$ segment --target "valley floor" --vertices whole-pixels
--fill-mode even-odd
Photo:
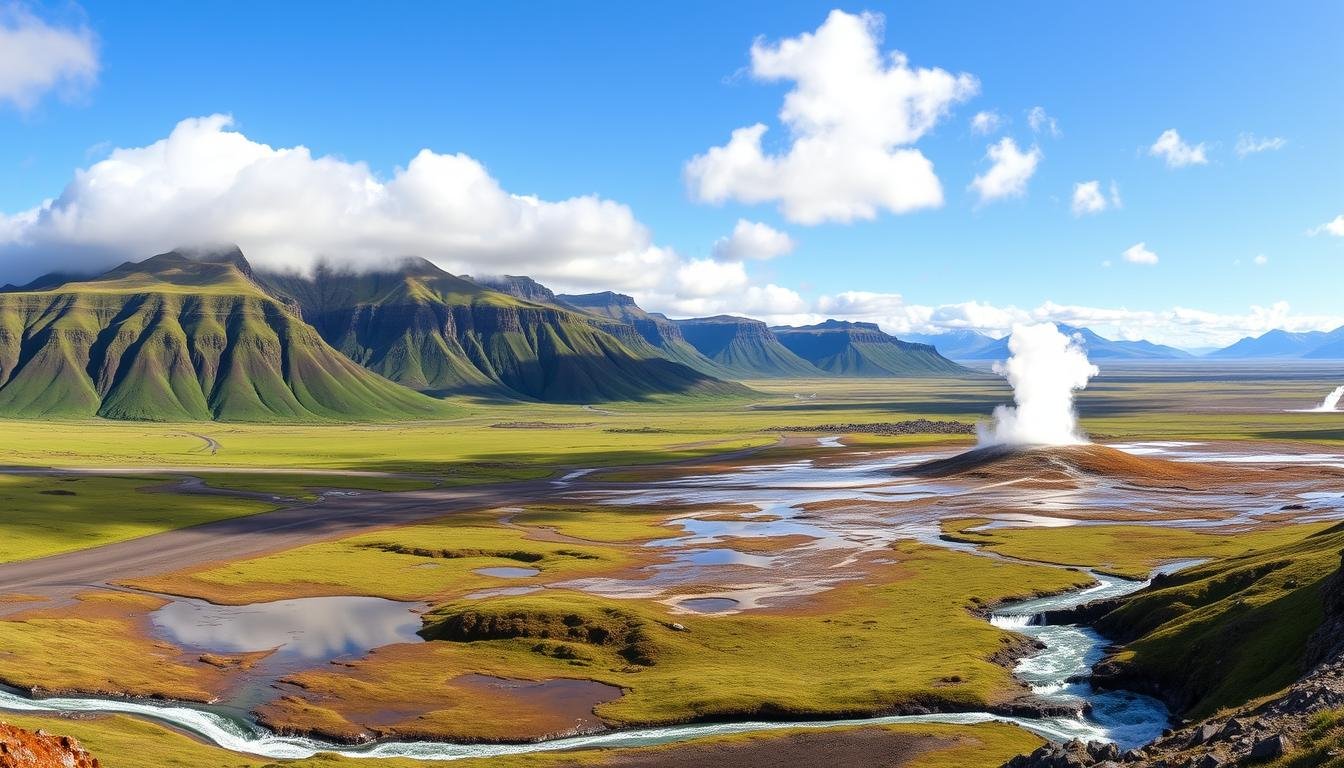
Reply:
[[[0,471],[0,494],[20,512],[0,523],[0,682],[44,695],[134,696],[206,703],[232,717],[340,743],[370,738],[516,742],[575,732],[706,721],[824,719],[938,710],[1045,715],[1051,706],[1013,674],[1030,642],[984,619],[1002,601],[1083,587],[1094,578],[1081,568],[1135,579],[1173,560],[1228,562],[1314,539],[1344,515],[1344,415],[1286,412],[1317,397],[1327,380],[1260,377],[1206,381],[1140,372],[1098,382],[1080,402],[1086,429],[1127,456],[1156,458],[1213,480],[1145,483],[1053,458],[1021,478],[980,471],[934,478],[903,469],[969,448],[967,431],[926,424],[970,425],[1006,396],[992,380],[752,382],[753,399],[576,407],[479,404],[455,422],[349,427],[7,422],[0,441],[11,468]],[[926,724],[750,734],[650,747],[489,758],[480,765],[810,765],[822,760],[893,766],[995,766],[1042,741],[1015,726]],[[5,715],[4,720],[76,736],[111,767],[348,764],[357,758],[263,759],[221,750],[162,726],[121,716]],[[266,621],[229,623],[248,631],[202,631],[229,606],[275,605],[281,624],[306,616],[295,641],[276,641]]]

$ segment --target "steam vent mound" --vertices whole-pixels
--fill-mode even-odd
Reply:
[[[0,723],[0,768],[100,768],[99,761],[82,748],[77,741],[68,737],[50,735],[41,730],[33,732]]]
[[[1101,445],[1078,445],[1074,446],[992,446],[977,448],[952,457],[928,462],[901,470],[901,474],[940,478],[962,478],[988,482],[1032,481],[1044,484],[1072,484],[1089,479],[1109,479],[1137,485],[1169,486],[1178,485],[1188,486],[1251,480],[1246,467],[1235,468],[1204,463],[1177,462],[1150,457],[1137,456]]]

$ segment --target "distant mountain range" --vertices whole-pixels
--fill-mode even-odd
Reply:
[[[1057,324],[1061,332],[1082,337],[1090,359],[1096,360],[1160,361],[1165,360],[1191,360],[1195,356],[1183,350],[1142,340],[1130,341],[1108,339],[1086,328]],[[1009,356],[1007,337],[996,338],[974,331],[964,330],[935,334],[908,334],[905,338],[910,341],[931,345],[943,355],[954,360],[977,361],[1004,360]]]
[[[740,396],[751,391],[731,379],[778,377],[957,375],[968,372],[929,347],[897,340],[870,324],[831,321],[813,327],[771,329],[758,320],[729,316],[676,320],[642,310],[630,297],[610,292],[559,296],[527,277],[462,279],[418,258],[378,271],[355,273],[322,268],[309,275],[255,272],[237,248],[206,254],[166,253],[95,276],[47,275],[27,285],[0,288],[0,417],[102,417],[144,420],[322,421],[433,418],[455,413],[451,398],[465,396],[581,403],[675,395]]]
[[[1316,331],[1295,333],[1276,329],[1257,337],[1247,337],[1229,346],[1208,354],[1210,358],[1233,360],[1237,359],[1248,360],[1298,359],[1305,360],[1344,360],[1344,326],[1327,332]]]
[[[25,286],[0,288],[0,417],[90,417],[149,420],[315,421],[432,418],[456,412],[451,399],[463,396],[582,403],[670,396],[729,397],[751,392],[735,380],[769,378],[960,376],[970,372],[953,361],[1001,360],[1008,356],[1007,341],[970,330],[895,338],[872,323],[829,320],[812,326],[770,328],[760,320],[728,315],[680,320],[645,311],[629,296],[611,292],[560,296],[526,276],[466,278],[452,275],[423,259],[410,259],[380,270],[356,273],[322,268],[309,275],[257,272],[236,248],[203,255],[169,252],[92,277],[51,273]],[[1211,353],[1208,358],[1231,360],[1344,360],[1344,327],[1331,332],[1290,333],[1276,330]],[[1166,361],[1195,359],[1189,352],[1149,342],[1109,340],[1085,328],[1060,325],[1061,331],[1080,335],[1094,360]]]

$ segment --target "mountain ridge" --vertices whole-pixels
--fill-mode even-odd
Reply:
[[[665,394],[736,395],[748,391],[739,385],[722,381],[665,358],[628,327],[599,320],[555,304],[528,301],[450,274],[419,258],[394,269],[360,273],[318,269],[312,276],[267,274],[261,279],[275,294],[290,298],[330,344],[358,363],[411,388],[441,396],[469,394],[581,403],[611,400],[638,400]],[[515,277],[513,287],[531,288]]]
[[[808,326],[778,326],[770,329],[777,339],[792,352],[827,373],[838,376],[857,377],[930,376],[967,374],[968,370],[939,354],[933,346],[904,341],[883,332],[876,323],[830,320]]]
[[[139,262],[126,262],[95,278],[0,293],[0,414],[21,417],[100,417],[131,420],[324,421],[423,418],[447,414],[452,408],[368,372],[328,346],[310,326],[253,280],[250,267],[237,248],[197,258],[173,250]]]

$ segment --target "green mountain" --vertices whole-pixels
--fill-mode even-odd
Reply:
[[[560,295],[555,298],[566,305],[597,317],[604,318],[633,328],[645,342],[657,349],[662,356],[708,375],[720,378],[734,378],[734,372],[703,355],[686,340],[678,324],[661,314],[646,312],[636,304],[632,297],[614,292],[603,292],[579,295]]]
[[[564,402],[638,400],[661,394],[727,395],[744,393],[746,388],[718,380],[665,358],[629,327],[551,304],[528,301],[449,274],[427,261],[416,258],[390,270],[359,274],[320,269],[311,277],[272,274],[261,276],[270,291],[293,302],[327,341],[357,363],[412,388],[441,395],[470,393]],[[514,277],[513,287],[533,290]]]
[[[555,293],[548,288],[530,277],[508,275],[475,277],[463,274],[463,279],[474,282],[483,287],[513,296],[520,299],[534,303],[557,304]]]
[[[783,346],[820,369],[834,375],[856,377],[964,375],[967,370],[939,354],[932,346],[902,341],[881,331],[877,324],[832,320],[815,325],[796,327],[777,327],[770,329]]]
[[[197,260],[175,251],[121,266],[101,276],[83,281],[38,280],[32,288],[0,291],[0,416],[35,418],[56,416],[168,421],[177,420],[290,421],[392,419],[432,417],[450,412],[450,407],[369,373],[327,345],[295,312],[263,291],[237,249]]]
[[[762,321],[733,316],[721,315],[712,317],[673,321],[687,342],[700,353],[738,378],[798,378],[819,377],[827,374],[782,345]]]

